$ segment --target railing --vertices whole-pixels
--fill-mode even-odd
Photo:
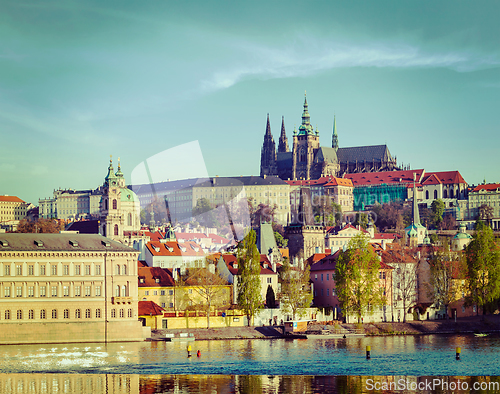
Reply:
[[[111,297],[111,303],[114,304],[131,304],[132,302],[132,297]]]

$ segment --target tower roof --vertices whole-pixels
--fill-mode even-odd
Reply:
[[[336,151],[339,147],[338,140],[338,136],[336,128],[336,119],[334,115],[333,133],[332,138],[332,149],[333,147]]]
[[[311,124],[310,123],[310,115],[308,111],[308,107],[307,98],[305,95],[305,102],[304,100],[302,119],[302,123],[299,127],[299,131],[298,135],[315,135],[314,130]]]
[[[114,172],[112,161],[112,157],[110,154],[110,163],[108,168],[108,172],[105,178],[105,184],[108,184],[111,179],[116,179],[116,176]]]

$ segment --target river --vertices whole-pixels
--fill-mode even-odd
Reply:
[[[472,335],[427,335],[423,336],[397,336],[294,340],[275,339],[269,340],[228,340],[184,342],[154,342],[101,344],[9,345],[0,347],[0,392],[54,392],[54,387],[60,392],[115,392],[120,393],[201,392],[287,392],[286,385],[300,386],[300,392],[374,392],[375,384],[402,382],[427,382],[442,376],[452,376],[451,381],[461,380],[471,384],[480,377],[500,375],[500,337],[496,335],[479,338]],[[461,360],[455,360],[455,347],[462,347]],[[365,351],[367,345],[371,346],[371,360],[366,360]],[[192,347],[193,357],[187,358],[187,345]],[[491,389],[484,392],[500,392]],[[201,357],[195,356],[200,349]],[[474,392],[464,390],[454,392]],[[386,390],[383,392],[402,392]]]

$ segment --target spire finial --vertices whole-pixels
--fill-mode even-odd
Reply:
[[[118,170],[119,172],[121,167],[120,166],[120,157],[118,157]]]
[[[112,164],[112,155],[110,155],[110,164]]]

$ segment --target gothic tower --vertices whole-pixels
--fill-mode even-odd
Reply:
[[[268,113],[267,118],[266,133],[265,133],[263,145],[261,152],[261,161],[260,176],[262,177],[272,175],[277,175],[277,164],[276,149],[274,140],[271,133],[270,122]]]
[[[336,128],[336,120],[334,115],[333,135],[332,136],[332,148],[334,148],[336,152],[337,151],[338,151],[339,146],[338,141],[338,136]]]
[[[293,143],[293,179],[311,179],[311,175],[315,154],[319,148],[319,133],[317,129],[314,131],[313,127],[310,122],[310,116],[308,110],[307,98],[305,96],[304,107],[302,117],[302,123],[299,127],[299,131],[294,130]]]
[[[280,136],[279,140],[278,153],[284,153],[289,152],[289,149],[288,140],[286,136],[285,128],[284,123],[284,117],[282,117],[281,135]]]

